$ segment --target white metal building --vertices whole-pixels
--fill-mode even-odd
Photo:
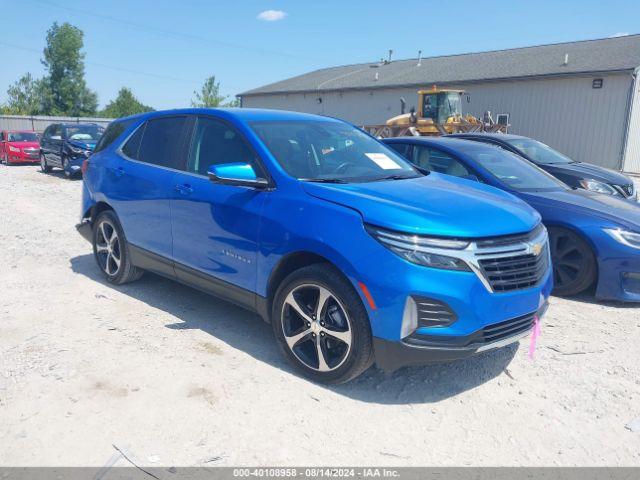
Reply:
[[[528,136],[541,140],[576,160],[594,163],[614,169],[640,173],[640,82],[637,75],[640,70],[640,34],[621,37],[458,55],[352,65],[322,69],[248,91],[239,95],[243,107],[273,108],[314,113],[342,118],[359,125],[384,123],[388,118],[400,113],[400,99],[404,98],[408,109],[417,104],[417,89],[432,87],[463,89],[468,93],[463,98],[463,112],[479,116],[489,109],[494,119],[500,114],[508,114],[509,132]]]

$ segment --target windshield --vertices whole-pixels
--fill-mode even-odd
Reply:
[[[34,132],[9,132],[8,135],[8,142],[37,142],[38,140],[37,134]]]
[[[514,139],[505,141],[526,155],[532,160],[537,163],[546,164],[565,164],[572,163],[574,161],[548,146],[538,141],[530,139]]]
[[[474,149],[467,152],[472,158],[506,186],[514,190],[523,192],[530,191],[545,191],[563,189],[569,188],[554,177],[548,174],[524,159],[510,152],[495,148],[484,148],[481,150]]]
[[[438,123],[445,123],[449,117],[459,114],[461,112],[460,95],[455,92],[442,92],[435,94],[425,94],[423,97],[423,118],[430,118]]]
[[[104,128],[100,126],[96,125],[80,125],[76,126],[70,126],[66,127],[66,131],[67,139],[73,140],[84,141],[89,141],[93,142],[99,140],[104,132]]]
[[[296,178],[309,181],[360,182],[392,179],[411,178],[421,176],[409,163],[387,147],[358,129],[345,123],[312,121],[269,121],[251,123],[252,128],[286,172]]]

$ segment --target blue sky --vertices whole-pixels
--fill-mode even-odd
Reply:
[[[47,30],[54,21],[73,23],[85,32],[86,73],[88,85],[98,93],[101,107],[114,97],[120,87],[129,86],[141,101],[158,109],[188,106],[193,94],[207,76],[215,74],[225,94],[232,95],[268,83],[323,67],[379,60],[392,48],[396,59],[416,57],[419,49],[425,57],[605,37],[626,33],[639,33],[640,4],[637,0],[523,1],[518,0],[474,1],[359,1],[247,0],[225,1],[195,0],[168,1],[134,0],[81,1],[69,0],[0,0],[3,21],[0,30],[0,102],[6,101],[6,88],[27,71],[38,77],[43,74],[40,60]]]

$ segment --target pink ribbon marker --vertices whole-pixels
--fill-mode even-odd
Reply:
[[[534,360],[537,340],[538,337],[541,333],[540,319],[537,314],[534,318],[534,322],[530,339],[530,343],[528,355],[531,360]]]

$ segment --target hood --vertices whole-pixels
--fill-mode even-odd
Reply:
[[[602,194],[581,189],[522,194],[522,198],[543,214],[543,219],[547,221],[547,217],[556,216],[560,219],[566,219],[566,212],[586,213],[605,220],[623,225],[636,231],[640,231],[640,203],[627,200],[614,196]]]
[[[539,214],[522,201],[507,193],[472,181],[432,173],[427,176],[413,179],[344,184],[327,184],[303,182],[303,188],[309,195],[357,210],[363,216],[364,222],[398,231],[420,234],[469,238],[505,235],[530,231],[540,220]]]
[[[557,172],[582,178],[592,179],[605,182],[605,183],[619,185],[625,185],[633,183],[630,178],[618,172],[602,167],[587,163],[575,162],[569,164],[555,165],[551,164],[542,166],[549,172]]]
[[[7,145],[10,145],[14,147],[22,149],[27,148],[35,148],[39,150],[40,146],[39,142],[24,142],[20,141],[18,142],[7,142]]]
[[[68,140],[68,144],[77,148],[81,148],[86,150],[90,150],[92,151],[95,147],[97,141],[93,140]]]

